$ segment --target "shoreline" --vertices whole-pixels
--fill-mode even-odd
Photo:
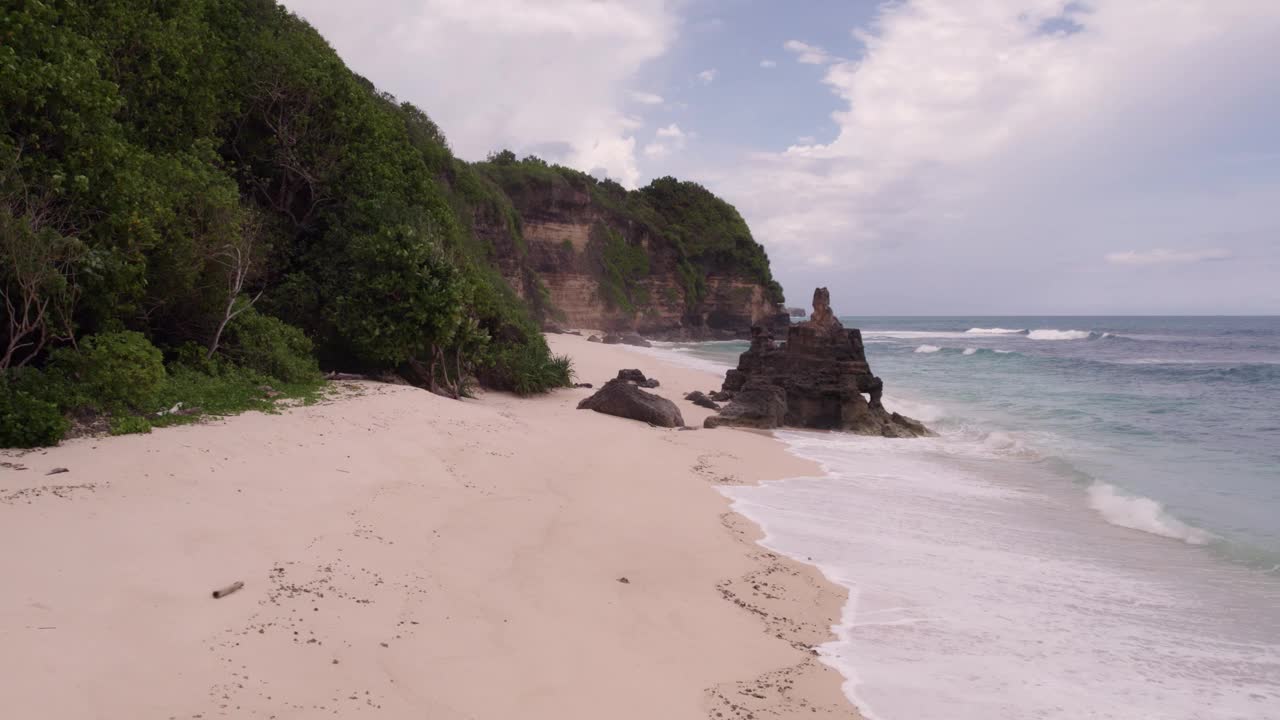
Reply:
[[[409,387],[340,382],[350,396],[272,417],[256,413],[139,436],[79,439],[45,451],[3,454],[28,469],[0,468],[0,538],[14,551],[0,561],[0,640],[12,649],[0,662],[0,683],[15,713],[64,718],[135,714],[167,717],[365,715],[373,717],[686,717],[690,718],[859,717],[840,689],[845,679],[818,657],[816,646],[833,639],[847,595],[814,568],[760,546],[764,531],[734,511],[716,487],[812,474],[816,466],[789,453],[783,441],[734,430],[680,432],[574,409],[585,388],[526,399],[491,393],[475,401],[452,401]],[[568,335],[551,335],[552,349],[573,356],[580,381],[601,384],[623,367],[638,367],[663,382],[656,391],[675,402],[691,427],[710,413],[681,399],[688,390],[719,386],[714,374]],[[215,601],[208,592],[240,579],[245,588]],[[51,467],[68,467],[68,474],[44,476]]]

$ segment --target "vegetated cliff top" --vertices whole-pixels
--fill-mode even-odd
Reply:
[[[600,180],[586,173],[529,156],[519,161],[509,149],[490,155],[487,161],[474,164],[474,168],[498,185],[521,214],[545,212],[548,203],[575,193],[585,194],[596,208],[617,224],[628,225],[645,234],[652,240],[670,245],[679,260],[687,262],[701,274],[737,274],[756,281],[766,288],[772,302],[783,302],[782,287],[773,279],[766,250],[754,239],[746,222],[733,206],[696,182],[682,181],[669,176],[656,179],[644,187],[630,192],[611,179]]]

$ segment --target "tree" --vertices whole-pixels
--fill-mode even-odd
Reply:
[[[239,315],[253,306],[263,294],[261,289],[249,300],[242,297],[245,286],[256,266],[259,240],[262,230],[262,220],[256,213],[247,212],[241,223],[240,232],[235,235],[233,241],[218,249],[211,261],[225,270],[226,284],[226,299],[222,316],[210,342],[206,358],[211,359],[217,351],[220,340],[227,325]]]
[[[21,367],[38,357],[50,340],[61,338],[74,344],[72,313],[79,293],[74,274],[76,261],[82,256],[84,248],[69,227],[67,209],[45,194],[32,195],[20,178],[10,172],[0,178],[0,188],[4,188],[0,201],[0,297],[3,301],[5,317],[4,342],[0,349],[0,373],[12,366]]]

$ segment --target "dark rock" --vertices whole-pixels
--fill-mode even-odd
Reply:
[[[700,391],[694,391],[685,395],[685,399],[696,405],[713,410],[719,410],[720,406],[704,393]]]
[[[593,384],[589,383],[576,383],[572,386],[575,388],[584,388],[589,389],[593,388]]]
[[[592,334],[587,338],[588,342],[592,342],[599,343],[603,342],[599,336]]]
[[[708,393],[707,394],[710,399],[717,402],[727,402],[732,400],[734,396],[734,393],[730,391],[719,390],[715,390]]]
[[[621,379],[609,380],[599,391],[578,403],[578,409],[587,409],[602,413],[641,421],[664,427],[682,427],[684,422],[679,410],[670,400],[644,391],[632,383]]]
[[[62,467],[56,467],[45,473],[47,475],[52,475],[66,473],[70,472],[68,468]]]
[[[913,437],[933,434],[919,422],[886,410],[881,404],[884,383],[869,370],[859,329],[844,329],[831,310],[828,291],[821,287],[814,292],[813,314],[808,321],[789,326],[786,343],[777,343],[769,332],[759,327],[753,328],[751,347],[740,356],[738,368],[728,371],[721,392],[732,396],[730,403],[703,424],[707,427],[726,425],[760,428],[787,426],[848,431],[860,434],[890,437]]]
[[[660,387],[660,383],[657,379],[649,378],[644,381],[637,384],[643,388],[648,388],[650,389]]]
[[[730,426],[766,429],[775,428],[786,424],[787,406],[786,394],[782,387],[762,381],[749,383],[737,392],[733,400],[716,415],[710,416],[704,421],[704,427],[709,428],[724,426]]]
[[[620,333],[610,333],[605,336],[603,340],[604,344],[622,344],[640,347],[652,347],[651,343],[637,333],[633,332],[622,332]]]
[[[619,578],[618,577],[617,582],[624,584],[630,584],[630,580],[626,577],[624,576]]]
[[[646,382],[647,378],[642,371],[635,369],[623,369],[618,372],[617,379],[639,384]]]

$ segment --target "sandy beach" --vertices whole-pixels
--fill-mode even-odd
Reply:
[[[407,386],[340,382],[327,402],[274,415],[251,414],[137,436],[77,439],[48,450],[0,455],[0,680],[7,718],[385,717],[390,718],[707,718],[858,717],[840,691],[841,676],[820,662],[811,648],[827,640],[846,596],[816,572],[760,548],[758,528],[733,513],[715,487],[818,472],[765,434],[732,430],[671,431],[575,408],[592,391],[578,388],[526,400],[495,393],[459,403]],[[623,367],[637,367],[663,383],[656,392],[676,401],[687,423],[698,428],[708,412],[681,399],[688,390],[717,388],[720,378],[622,348],[551,335],[554,351],[572,355],[579,381],[601,384]],[[244,588],[215,600],[211,591],[239,580]]]

